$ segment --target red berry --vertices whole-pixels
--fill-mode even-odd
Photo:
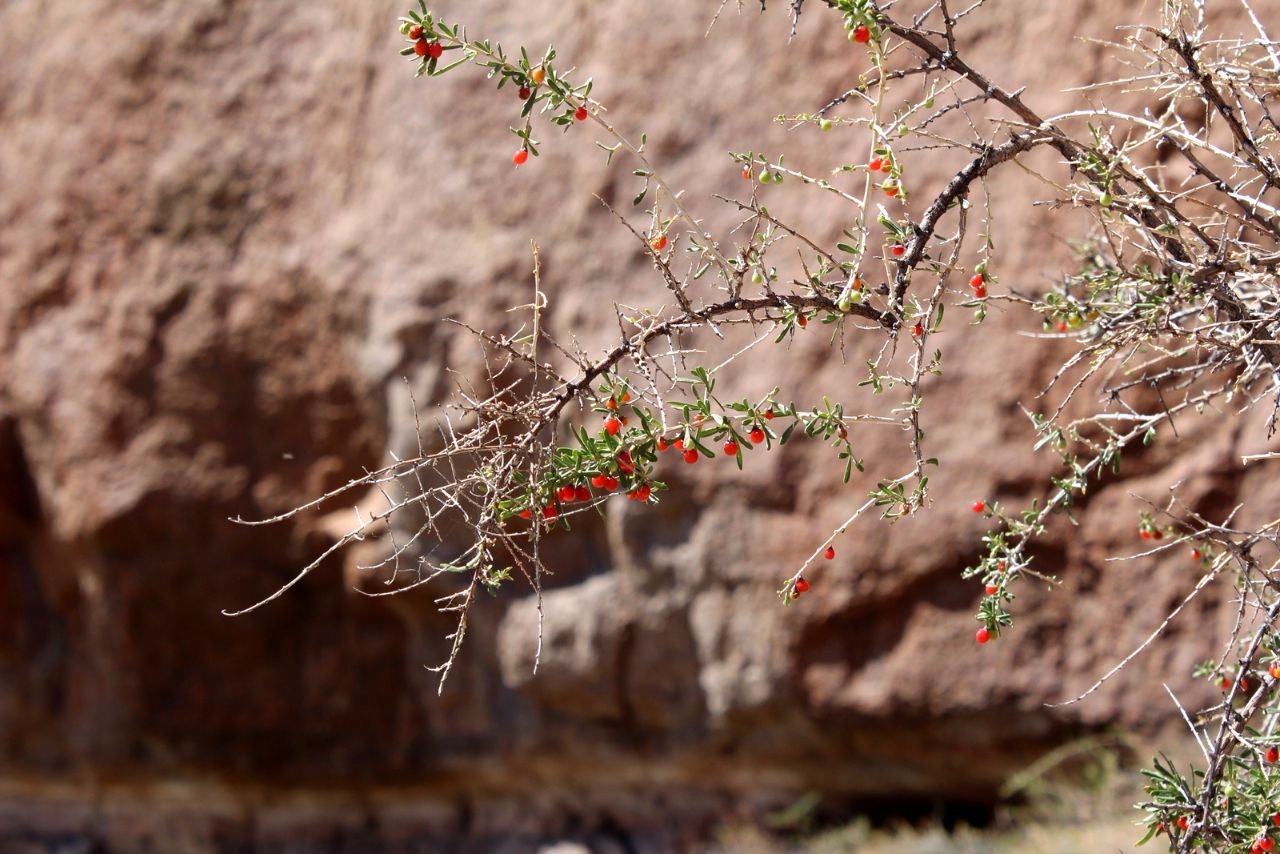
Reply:
[[[557,491],[557,496],[561,502],[570,502],[574,500],[576,492],[575,487],[571,485],[562,485]]]
[[[668,245],[668,237],[664,234],[654,238],[651,242],[651,246],[654,251],[661,251]]]
[[[532,515],[532,511],[526,508],[519,513],[519,517],[523,519],[530,519]]]
[[[765,420],[770,421],[774,419],[775,415],[772,409],[764,411],[763,416]]]
[[[974,502],[971,506],[972,511],[975,513],[981,513],[987,508],[984,502],[980,500]]]
[[[834,559],[836,553],[833,546],[828,546],[825,550],[823,554],[824,558],[828,560]]]
[[[1141,529],[1140,532],[1140,537],[1143,539],[1152,539],[1152,534],[1149,530]]]
[[[912,335],[915,337],[921,337],[925,331],[921,323],[916,323],[912,329]]]
[[[429,47],[425,41],[417,41],[414,46],[414,51],[417,56],[421,57],[425,57],[429,51]]]
[[[976,631],[975,639],[978,644],[986,644],[991,638],[991,633],[985,626]]]
[[[1272,746],[1266,752],[1266,761],[1269,763],[1274,763],[1280,760],[1280,748]]]
[[[1276,813],[1272,818],[1273,825],[1280,826],[1280,813]]]
[[[1056,328],[1059,333],[1065,332],[1067,329],[1067,324],[1063,321],[1059,321]]]
[[[865,25],[858,25],[853,31],[854,39],[857,43],[864,43],[868,42],[871,36],[870,29]]]
[[[991,596],[996,595],[998,591],[998,587],[993,585],[989,585],[985,587],[985,591],[986,595]]]
[[[607,433],[612,436],[617,434],[620,430],[622,425],[620,420],[615,417],[610,417],[604,421],[604,428]]]
[[[749,437],[750,441],[754,444],[759,444],[764,442],[766,437],[765,431],[758,427],[750,430]]]
[[[1220,681],[1220,686],[1221,690],[1226,691],[1230,690],[1231,684],[1232,684],[1230,679],[1224,676]]]
[[[544,507],[543,512],[544,518],[554,518],[558,515],[558,511],[554,504],[549,504]]]
[[[602,474],[599,474],[591,478],[591,485],[599,489],[605,488],[606,476]]]
[[[890,247],[891,254],[896,257],[902,257],[905,253],[905,247],[900,244],[895,244]]]
[[[619,398],[623,404],[630,402],[631,398],[629,391],[624,390]]]
[[[1242,692],[1248,692],[1249,684],[1247,679],[1243,677],[1239,681],[1239,687]]]
[[[1273,663],[1269,666],[1268,671],[1271,677],[1276,679],[1280,679],[1280,662],[1276,663]]]
[[[410,27],[407,34],[410,39],[416,41],[422,38],[423,28],[419,25],[415,24]]]
[[[983,286],[975,288],[975,297],[981,299],[987,297],[987,289]]]
[[[443,48],[439,43],[433,42],[428,47],[429,56],[433,59],[439,59],[443,53]]]
[[[517,93],[520,100],[526,100],[532,95],[532,90],[526,86],[521,86]]]
[[[524,164],[528,159],[529,154],[527,149],[521,147],[513,156],[513,163],[517,166]]]
[[[615,477],[610,476],[605,479],[604,489],[605,488],[610,491],[616,490],[620,484],[619,480]]]
[[[1001,560],[997,567],[998,571],[1002,572],[1006,571],[1007,565],[1007,561]]]
[[[588,117],[588,112],[585,107],[579,106],[574,113],[574,118],[578,121],[585,121]]]
[[[575,488],[575,500],[580,502],[589,501],[591,497],[591,494],[589,490],[586,486],[581,485]]]
[[[889,173],[892,168],[892,163],[890,159],[886,158],[883,162],[881,169],[882,172]]]
[[[898,184],[891,182],[885,182],[883,189],[886,195],[892,198],[897,196],[899,191]]]
[[[799,314],[797,318],[797,322],[799,326],[803,328],[807,327],[808,319],[804,314]]]
[[[1259,841],[1258,845],[1261,850],[1265,852],[1273,850],[1275,846],[1275,841],[1268,837],[1265,837]]]
[[[684,443],[682,439],[678,439],[673,443],[673,447],[677,450],[683,451],[685,448]]]
[[[630,455],[627,451],[623,451],[617,454],[616,459],[620,470],[625,474],[629,474],[633,473],[635,469]]]
[[[1202,552],[1197,548],[1193,548],[1191,551],[1191,556],[1193,560],[1198,561],[1202,560],[1203,556]]]
[[[694,464],[698,461],[699,453],[696,449],[689,449],[684,452],[683,457],[684,461],[688,464]]]
[[[807,592],[810,588],[810,582],[801,575],[794,583],[793,589],[797,595]]]
[[[970,285],[975,289],[982,287],[984,284],[984,276],[980,273],[973,276],[970,281]]]
[[[873,172],[880,171],[883,162],[880,158],[876,158],[871,160],[868,164],[868,169]]]
[[[723,450],[726,456],[736,456],[739,452],[739,444],[735,441],[731,440],[724,443]]]
[[[670,446],[663,437],[659,437],[656,443],[656,447],[657,451],[662,452],[668,449]]]
[[[1186,816],[1179,816],[1177,820],[1178,827],[1182,830],[1188,830],[1189,822]]]
[[[748,166],[744,166],[741,173],[744,180],[751,180],[751,168]]]
[[[1157,529],[1152,532],[1152,537],[1156,540],[1163,539],[1164,535],[1164,531]]]

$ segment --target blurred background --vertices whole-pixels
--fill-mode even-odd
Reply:
[[[369,0],[8,0],[0,4],[0,851],[468,851],[891,850],[1123,850],[1136,838],[1132,763],[1188,741],[1164,682],[1191,708],[1215,695],[1189,673],[1234,618],[1226,590],[1208,589],[1154,648],[1087,702],[1058,709],[1142,640],[1198,578],[1186,555],[1108,564],[1108,554],[1137,552],[1138,494],[1156,496],[1176,480],[1193,508],[1275,500],[1278,487],[1236,468],[1250,431],[1208,419],[1180,424],[1180,441],[1148,448],[1037,547],[1040,569],[1065,580],[1055,593],[1026,588],[1014,633],[981,649],[972,642],[979,585],[960,579],[986,527],[968,508],[974,498],[1026,504],[1042,492],[1054,461],[1034,455],[1020,400],[1032,400],[1066,350],[1016,330],[1038,331],[1038,318],[998,310],[982,328],[957,325],[924,422],[940,467],[931,511],[891,527],[865,519],[813,578],[814,594],[783,610],[775,589],[864,496],[868,483],[841,484],[828,448],[796,442],[739,472],[726,464],[669,472],[675,489],[649,510],[615,500],[601,520],[550,546],[546,642],[538,675],[531,674],[537,620],[529,588],[515,582],[475,610],[467,646],[442,696],[428,667],[445,658],[451,622],[435,613],[431,591],[370,601],[351,554],[333,559],[282,599],[244,618],[221,616],[271,593],[340,533],[352,511],[338,506],[276,526],[248,529],[227,519],[279,514],[416,445],[409,388],[428,419],[480,365],[477,343],[445,318],[508,332],[519,322],[505,309],[530,300],[530,240],[542,245],[549,329],[595,353],[615,335],[614,304],[660,306],[664,290],[648,259],[594,196],[625,206],[634,191],[629,164],[607,166],[590,127],[539,131],[544,155],[513,171],[515,96],[472,71],[415,81],[395,26],[401,6]],[[862,131],[787,130],[774,116],[814,110],[853,84],[868,62],[815,0],[789,43],[788,3],[730,5],[707,36],[716,1],[441,0],[434,10],[508,46],[554,43],[627,135],[649,134],[651,159],[719,234],[737,221],[711,194],[744,192],[727,151],[764,150],[815,174],[865,156]],[[1045,115],[1081,102],[1072,87],[1122,74],[1119,57],[1097,41],[1159,14],[1159,3],[990,1],[962,30],[971,61]],[[991,185],[998,265],[1006,285],[1043,288],[1072,258],[1045,187],[1010,169]],[[724,376],[743,396],[782,385],[782,400],[856,399],[863,362],[814,334]],[[777,203],[823,238],[835,240],[850,211],[790,184]],[[910,160],[918,205],[955,170],[946,156]],[[1214,29],[1236,36],[1248,21],[1235,3],[1210,3]],[[883,434],[862,456],[900,453],[901,436]],[[1280,0],[1254,4],[1274,21]],[[1141,93],[1116,105],[1142,109]]]

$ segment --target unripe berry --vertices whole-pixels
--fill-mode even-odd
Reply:
[[[825,550],[823,554],[824,558],[828,560],[833,560],[836,554],[835,550],[833,546],[828,546]]]
[[[764,442],[766,437],[765,431],[758,427],[750,431],[749,438],[753,444],[759,444]]]
[[[529,154],[527,149],[521,147],[513,156],[513,163],[517,166],[524,164],[528,159]]]
[[[991,638],[991,633],[985,626],[976,631],[975,639],[978,644],[986,644]]]
[[[828,119],[824,119],[819,122],[819,127],[823,132],[827,132],[831,130],[833,126],[833,122]]]
[[[585,121],[588,117],[588,112],[584,106],[580,106],[575,110],[574,117],[577,121]]]
[[[615,417],[610,417],[604,421],[604,428],[607,433],[612,436],[617,435],[622,426],[620,420]]]
[[[855,43],[864,43],[868,42],[871,36],[871,30],[865,25],[858,25],[853,31],[852,37]]]
[[[415,24],[410,26],[407,32],[408,37],[413,40],[416,41],[422,38],[423,28],[419,25]]]
[[[736,456],[739,452],[739,444],[735,441],[731,440],[725,442],[723,446],[723,450],[726,456]]]
[[[698,461],[699,453],[696,449],[688,449],[683,454],[683,459],[688,464],[694,464]]]
[[[799,595],[807,592],[810,588],[810,582],[802,576],[797,578],[793,587],[795,594]]]

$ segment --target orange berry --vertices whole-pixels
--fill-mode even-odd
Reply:
[[[545,81],[546,71],[541,66],[532,70],[530,77],[535,85],[540,85]]]

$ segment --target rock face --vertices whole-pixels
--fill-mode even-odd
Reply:
[[[546,136],[545,155],[513,173],[512,106],[474,73],[416,82],[396,52],[395,5],[361,2],[10,0],[0,13],[0,477],[0,848],[38,850],[39,839],[198,851],[251,843],[266,849],[502,849],[573,837],[602,850],[675,849],[699,837],[716,817],[753,817],[815,791],[829,815],[872,798],[988,802],[1004,778],[1060,742],[1116,724],[1150,736],[1177,723],[1163,680],[1191,707],[1210,695],[1187,674],[1210,651],[1200,633],[1232,618],[1223,591],[1209,589],[1159,645],[1088,702],[1052,711],[1043,705],[1077,693],[1148,634],[1197,577],[1185,555],[1107,564],[1106,555],[1131,550],[1139,501],[1177,480],[1204,511],[1275,493],[1274,477],[1233,468],[1260,430],[1191,420],[1081,505],[1079,530],[1062,526],[1037,552],[1041,568],[1065,580],[1054,594],[1026,589],[1017,633],[983,649],[970,643],[977,588],[959,578],[984,528],[966,506],[977,495],[1016,503],[1038,495],[1052,461],[1030,455],[1027,422],[1017,407],[1049,379],[1052,345],[1010,334],[1034,322],[1010,312],[950,335],[946,374],[931,384],[925,426],[940,467],[931,511],[894,526],[860,522],[814,579],[815,594],[783,610],[776,586],[864,497],[869,480],[842,487],[826,449],[798,442],[746,468],[671,472],[675,489],[651,510],[621,502],[553,550],[541,668],[532,674],[537,603],[517,584],[476,610],[468,646],[442,698],[425,667],[442,659],[448,628],[426,595],[374,601],[354,594],[338,560],[265,609],[235,620],[220,615],[271,593],[330,540],[314,516],[271,527],[237,527],[227,518],[280,514],[412,445],[413,423],[404,377],[427,409],[445,404],[455,377],[478,369],[476,342],[445,319],[510,329],[508,306],[529,301],[529,240],[543,245],[550,328],[592,351],[610,340],[614,303],[658,305],[662,282],[596,198],[629,199],[629,166],[606,167],[586,128]],[[820,172],[866,146],[857,131],[788,133],[772,116],[814,109],[854,81],[866,62],[815,2],[789,45],[785,9],[724,15],[704,40],[715,5],[662,0],[640,12],[626,3],[472,0],[439,10],[508,45],[556,43],[628,133],[648,132],[653,156],[716,230],[735,217],[709,196],[741,189],[725,150],[785,151],[799,167]],[[1020,86],[1044,114],[1075,102],[1062,88],[1106,74],[1103,48],[1064,36],[1111,38],[1132,12],[1088,0],[1043,5],[1001,0],[973,19],[967,44],[997,81]],[[858,396],[860,341],[842,360],[819,333],[722,379],[748,396],[778,385],[794,400]],[[1004,279],[1045,282],[1068,260],[1047,210],[1028,206],[1044,189],[1011,176],[993,184]],[[785,203],[824,236],[835,236],[848,213],[795,187]],[[919,187],[941,186],[955,164],[921,158],[913,168]],[[867,434],[867,459],[898,454],[901,436]]]

